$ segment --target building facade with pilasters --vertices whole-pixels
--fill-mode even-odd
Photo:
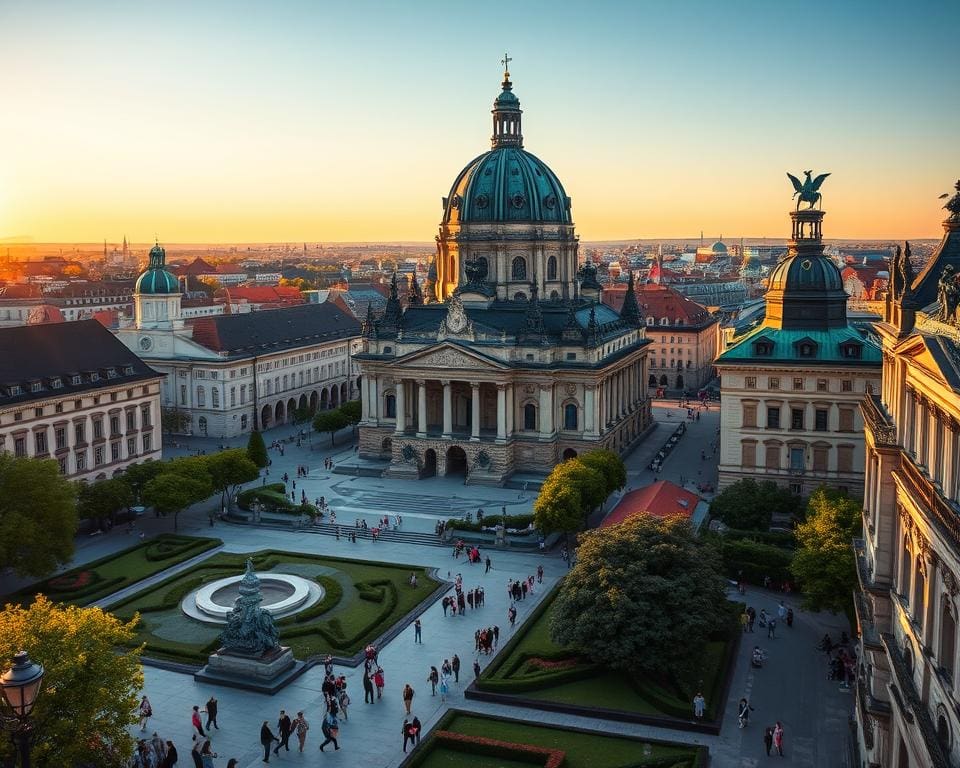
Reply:
[[[955,278],[960,270],[960,181],[955,195],[948,201],[943,240],[920,274],[915,277],[908,244],[892,258],[883,322],[877,325],[883,348],[883,385],[866,394],[861,405],[865,424],[866,466],[862,539],[856,541],[859,589],[855,596],[861,654],[856,695],[857,742],[862,766],[946,768],[960,764],[960,662],[957,631],[960,612],[960,315],[960,289]]]
[[[437,255],[430,269],[424,301],[415,280],[411,285],[406,308],[402,310],[395,278],[384,313],[376,318],[371,309],[363,326],[367,350],[355,357],[361,369],[363,420],[360,427],[360,455],[390,460],[387,475],[412,477],[465,474],[470,482],[501,483],[517,472],[545,474],[559,461],[600,446],[621,452],[643,435],[651,424],[645,331],[632,285],[620,313],[600,303],[600,287],[593,264],[579,265],[570,201],[556,176],[541,160],[523,150],[519,105],[507,73],[494,106],[492,150],[472,161],[457,177],[444,203]]]

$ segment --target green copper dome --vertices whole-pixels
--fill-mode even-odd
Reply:
[[[782,260],[772,271],[768,280],[768,290],[790,292],[794,291],[843,292],[843,284],[839,269],[828,257],[821,255],[796,255]]]
[[[509,79],[509,73],[505,73],[502,90],[494,102],[492,150],[471,161],[458,175],[444,203],[443,224],[523,222],[571,224],[571,202],[558,178],[546,164],[523,148],[521,125],[522,111]]]
[[[159,294],[177,294],[182,293],[177,278],[165,269],[165,250],[157,243],[151,250],[149,254],[149,264],[147,270],[141,274],[136,283],[135,293],[152,295]]]

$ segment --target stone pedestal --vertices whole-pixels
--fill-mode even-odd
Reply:
[[[221,649],[209,656],[207,665],[193,675],[199,681],[271,694],[275,693],[300,676],[307,668],[304,662],[295,660],[291,648],[281,646],[274,650],[259,656],[250,656],[231,652]]]

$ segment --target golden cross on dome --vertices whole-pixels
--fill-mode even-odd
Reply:
[[[509,64],[513,59],[505,52],[504,57],[501,61],[501,64],[503,64],[505,69],[505,76],[509,77]]]

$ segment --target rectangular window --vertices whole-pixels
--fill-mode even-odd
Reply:
[[[184,406],[186,405],[187,395],[187,388],[185,384],[180,384],[180,404]]]
[[[14,455],[17,457],[24,457],[27,455],[26,444],[26,439],[23,437],[15,437],[14,440]]]
[[[119,416],[110,416],[110,431],[112,436],[120,435],[120,420]]]
[[[62,449],[66,447],[66,429],[63,427],[56,427],[55,430],[55,444],[57,450]]]
[[[779,377],[770,377],[768,380],[768,389],[773,390],[780,390],[780,381]]]
[[[126,411],[126,427],[128,431],[133,431],[136,427],[136,416],[135,411]]]
[[[34,433],[35,441],[36,454],[43,454],[47,453],[47,436],[45,431],[43,432],[38,432]]]
[[[111,444],[111,459],[115,462],[120,460],[122,455],[122,447],[121,442],[117,441]]]
[[[841,385],[841,390],[844,392],[853,392],[853,381],[848,379],[845,380],[842,380]]]
[[[144,429],[149,428],[151,425],[150,406],[141,406],[141,424]]]
[[[143,450],[146,454],[152,450],[152,434],[144,434],[143,437]]]
[[[757,408],[756,404],[751,403],[743,405],[743,427],[750,427],[755,428],[757,425]]]
[[[235,408],[236,404],[236,387],[230,387],[230,406]]]
[[[44,414],[44,409],[41,407],[37,408],[35,408],[35,417],[39,418],[43,416]]]
[[[801,377],[794,377],[793,380],[793,390],[804,390],[804,379]]]
[[[128,457],[134,456],[136,452],[136,441],[135,437],[128,437],[127,440],[127,453]]]
[[[103,446],[97,446],[94,451],[95,466],[101,466],[104,462],[104,453]]]
[[[211,391],[212,408],[219,408],[220,406],[219,389],[213,388]]]
[[[801,472],[805,470],[805,449],[801,447],[792,447],[790,450],[790,470],[796,472]]]
[[[824,409],[817,409],[815,412],[815,431],[827,431],[828,427],[828,410]]]
[[[765,451],[765,468],[770,469],[780,469],[780,449],[779,445],[767,445]]]
[[[245,404],[246,400],[246,385],[240,385],[240,403],[241,405]]]
[[[85,442],[85,423],[79,422],[74,425],[75,435],[75,441],[77,444],[81,444]]]
[[[818,472],[826,472],[828,468],[828,448],[824,447],[815,447],[813,450],[813,471]]]
[[[78,472],[82,471],[86,469],[86,451],[80,451],[75,454],[75,461],[76,469]]]
[[[839,414],[839,431],[844,432],[852,432],[854,429],[854,411],[851,409],[840,409]]]
[[[67,459],[66,455],[58,458],[58,467],[59,471],[62,475],[66,475],[68,472]]]
[[[99,439],[104,437],[103,429],[103,423],[102,419],[95,419],[93,423],[94,427],[94,439]]]
[[[828,391],[828,379],[817,379],[817,391],[824,392]]]
[[[64,405],[63,402],[59,402],[55,404],[55,413],[62,413],[64,409]]]
[[[751,468],[755,467],[756,457],[756,443],[749,441],[744,441],[741,446],[741,466],[744,468]]]
[[[791,408],[791,429],[798,430],[804,429],[804,409],[800,408]]]
[[[837,468],[839,472],[851,472],[853,469],[853,446],[845,445],[841,445],[837,447]]]
[[[780,429],[780,406],[771,406],[767,408],[767,429]]]

